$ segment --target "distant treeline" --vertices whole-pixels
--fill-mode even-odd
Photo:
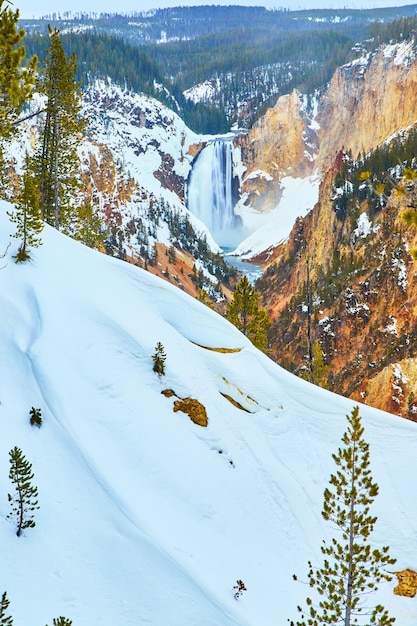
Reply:
[[[200,133],[224,133],[243,111],[248,125],[279,97],[295,88],[304,93],[310,94],[325,87],[337,67],[353,59],[357,53],[359,39],[369,49],[383,43],[390,43],[409,38],[417,27],[417,16],[388,20],[394,10],[344,11],[324,10],[311,12],[271,11],[261,7],[203,6],[160,10],[129,16],[102,15],[99,19],[83,18],[62,20],[52,24],[61,28],[63,45],[66,53],[76,52],[78,67],[78,80],[84,85],[94,77],[109,78],[120,86],[155,97],[181,115],[189,127]],[[50,42],[45,33],[47,22],[42,20],[32,24],[30,20],[21,24],[29,30],[25,40],[28,55],[38,54],[42,66]],[[211,81],[215,88],[212,99],[203,103],[195,104],[184,97],[184,91],[205,81]],[[371,14],[375,20],[381,13],[385,21],[369,22]],[[413,7],[396,8],[397,13]]]

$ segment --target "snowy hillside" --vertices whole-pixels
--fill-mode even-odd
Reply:
[[[2,356],[0,363],[0,490],[1,592],[7,591],[15,626],[43,626],[61,614],[73,620],[74,626],[138,626],[277,626],[296,616],[296,606],[305,599],[306,587],[292,580],[293,572],[306,579],[308,558],[320,565],[320,543],[331,531],[321,519],[322,495],[333,467],[331,455],[338,447],[352,403],[294,377],[254,348],[233,326],[196,300],[144,271],[84,247],[46,227],[43,247],[33,252],[33,261],[20,267],[11,260],[19,243],[13,238],[0,272],[0,341]],[[388,544],[398,561],[395,570],[417,567],[417,504],[415,496],[417,425],[363,406],[361,412],[371,450],[372,471],[381,489],[373,510],[379,517],[374,538],[377,546]],[[8,451],[18,445],[33,466],[40,504],[35,526],[18,539],[8,516]],[[394,580],[381,589],[381,598],[401,626],[416,625],[417,600],[393,596]],[[175,398],[162,395],[169,388],[180,398],[193,397],[207,408],[208,428],[195,425],[185,413],[172,411]],[[166,375],[160,379],[152,370],[152,355],[159,340],[167,353]],[[0,254],[5,250],[13,230],[0,204]],[[43,423],[40,429],[29,425],[29,411],[32,406],[42,409]],[[233,598],[233,587],[240,578],[248,589],[238,601]],[[235,407],[225,395],[241,405]]]

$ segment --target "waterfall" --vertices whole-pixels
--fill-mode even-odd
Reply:
[[[192,170],[188,187],[188,209],[206,225],[216,242],[222,247],[235,247],[241,240],[240,230],[241,220],[234,213],[232,153],[233,148],[231,140],[218,139],[208,144],[200,153]]]

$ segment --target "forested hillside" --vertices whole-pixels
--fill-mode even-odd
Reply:
[[[206,133],[224,132],[234,123],[247,127],[282,95],[296,88],[307,95],[322,89],[330,79],[335,68],[358,55],[357,42],[375,37],[382,42],[392,35],[385,25],[395,19],[415,15],[415,7],[358,11],[351,10],[271,11],[261,7],[213,7],[203,6],[166,9],[130,15],[54,15],[37,21],[25,20],[21,22],[28,34],[25,40],[28,52],[38,54],[42,62],[47,46],[45,34],[49,22],[61,30],[64,49],[69,53],[75,51],[79,62],[79,78],[84,84],[93,77],[109,77],[119,85],[154,96],[178,112],[194,131]]]

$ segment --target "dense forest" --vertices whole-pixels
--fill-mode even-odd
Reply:
[[[37,54],[42,62],[48,46],[47,24],[60,28],[65,53],[76,53],[78,65],[78,80],[84,84],[94,77],[107,77],[124,87],[151,95],[177,111],[194,131],[204,133],[226,132],[234,123],[247,128],[281,95],[295,89],[308,94],[325,87],[336,67],[355,58],[363,49],[357,42],[364,41],[370,46],[403,38],[415,30],[417,5],[387,9],[361,10],[326,10],[302,11],[268,10],[262,7],[217,6],[183,7],[124,15],[56,14],[40,20],[21,20],[27,34],[25,41],[28,55]]]

